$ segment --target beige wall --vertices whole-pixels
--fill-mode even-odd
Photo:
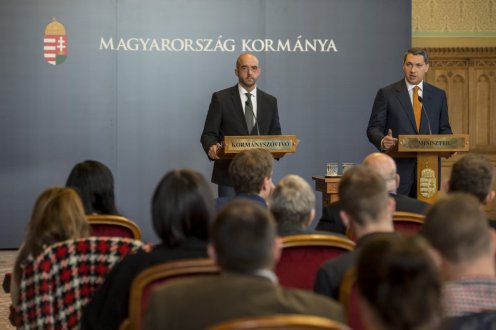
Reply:
[[[496,0],[412,0],[412,45],[415,47],[496,47]]]

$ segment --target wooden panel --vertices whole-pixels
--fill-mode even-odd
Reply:
[[[466,48],[428,48],[430,59],[430,68],[426,77],[427,81],[445,90],[447,94],[450,120],[454,133],[466,133],[470,135],[471,147],[471,152],[481,154],[488,158],[496,167],[496,47],[478,47]],[[441,170],[442,184],[439,196],[446,195],[444,183],[451,173],[451,166],[464,154],[460,154],[450,159],[443,159]],[[490,218],[496,219],[496,200],[485,208]]]

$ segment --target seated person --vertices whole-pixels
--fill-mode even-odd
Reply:
[[[447,181],[445,188],[448,193],[457,192],[462,192],[470,194],[477,198],[483,208],[491,204],[495,196],[495,191],[493,190],[494,178],[494,167],[489,160],[480,155],[472,154],[468,154],[463,157],[454,163],[450,177]],[[489,223],[492,228],[496,228],[496,220],[488,219]]]
[[[315,195],[309,184],[302,178],[296,175],[288,175],[279,181],[274,189],[270,198],[270,210],[276,220],[278,233],[279,236],[283,236],[314,233],[308,228],[312,221],[315,215]]]
[[[245,198],[256,202],[266,207],[268,199],[274,187],[272,180],[273,164],[273,157],[270,152],[264,149],[250,149],[242,152],[236,155],[229,165],[229,176],[236,194],[234,198]],[[216,202],[216,208],[219,209],[233,199],[233,197],[219,197]]]
[[[396,211],[409,212],[413,213],[424,214],[428,208],[429,204],[411,197],[396,193],[400,183],[400,177],[397,173],[396,164],[392,157],[386,154],[377,152],[368,155],[363,161],[362,165],[366,166],[375,170],[386,180],[386,183],[389,194],[395,199]],[[317,230],[324,231],[329,231],[344,234],[346,233],[346,228],[340,215],[340,211],[342,210],[342,205],[341,201],[337,201],[326,206],[323,210],[322,216],[316,228]]]
[[[374,170],[360,164],[347,170],[339,184],[339,195],[342,206],[341,217],[357,238],[357,243],[355,249],[327,262],[320,267],[317,273],[314,285],[314,291],[335,299],[339,299],[339,288],[345,273],[354,265],[354,259],[365,242],[386,236],[394,235],[392,216],[394,209],[394,200],[389,196],[385,181],[381,175]]]
[[[210,255],[221,269],[223,275],[183,279],[179,279],[159,287],[152,292],[145,316],[144,329],[205,329],[220,322],[247,316],[262,316],[276,314],[299,314],[314,315],[342,321],[343,317],[341,306],[332,300],[307,291],[283,288],[277,284],[277,278],[273,271],[275,265],[281,252],[281,240],[276,234],[276,225],[274,219],[266,209],[254,202],[243,199],[238,199],[227,204],[219,213],[211,229],[211,242],[208,249]]]
[[[70,187],[76,190],[82,200],[86,215],[98,214],[115,215],[120,215],[116,208],[114,194],[114,183],[113,176],[109,168],[100,162],[92,160],[88,160],[79,163],[74,166],[69,175],[66,183],[66,187]]]
[[[77,193],[71,188],[53,187],[44,191],[38,198],[35,203],[24,240],[20,248],[15,261],[13,271],[13,278],[10,289],[12,302],[13,307],[17,306],[19,298],[19,287],[24,264],[29,260],[33,260],[44,251],[47,247],[56,243],[72,239],[76,239],[89,236],[89,226],[85,216],[83,206]]]
[[[442,279],[444,283],[442,305],[444,317],[462,317],[470,314],[491,311],[496,311],[495,247],[493,234],[487,222],[486,215],[479,205],[479,201],[474,197],[465,193],[451,193],[438,201],[431,207],[426,216],[425,222],[420,232],[427,240],[433,248],[433,253],[438,257]]]
[[[189,170],[174,170],[169,172],[162,178],[155,190],[152,200],[152,219],[154,230],[161,240],[161,244],[154,246],[150,252],[141,252],[127,256],[111,270],[102,286],[96,291],[93,297],[84,310],[80,329],[118,329],[121,323],[127,318],[131,283],[139,273],[149,267],[172,260],[207,257],[206,244],[209,225],[214,213],[214,198],[208,183],[200,173]]]
[[[368,330],[408,330],[435,329],[439,320],[441,292],[441,283],[436,266],[429,252],[429,248],[426,242],[419,237],[404,238],[399,236],[389,236],[389,237],[368,242],[363,247],[357,261],[357,278],[356,283],[359,294],[358,301],[361,313],[362,321]]]

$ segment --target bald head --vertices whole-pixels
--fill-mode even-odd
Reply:
[[[363,165],[372,168],[378,172],[382,176],[386,182],[388,192],[395,192],[399,184],[399,177],[397,174],[396,164],[394,160],[389,156],[383,153],[376,152],[368,155],[363,161]]]

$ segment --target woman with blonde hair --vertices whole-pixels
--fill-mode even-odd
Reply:
[[[32,215],[27,227],[27,232],[16,259],[13,270],[13,279],[11,282],[11,296],[13,306],[16,306],[19,298],[19,288],[23,265],[28,259],[34,259],[44,251],[50,245],[67,240],[80,238],[89,236],[89,226],[85,216],[83,205],[78,195],[72,188],[53,187],[44,191],[38,198],[33,208]]]

